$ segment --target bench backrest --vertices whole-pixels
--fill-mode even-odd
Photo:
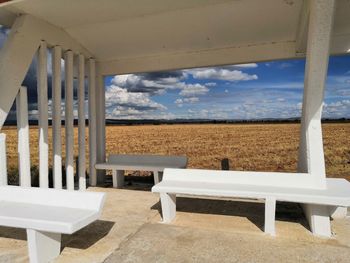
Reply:
[[[84,209],[96,211],[101,211],[104,201],[105,197],[105,193],[94,192],[72,191],[51,189],[37,188],[29,188],[14,186],[0,186],[0,202],[4,201],[26,203],[70,208]]]
[[[282,187],[320,189],[326,189],[326,182],[319,180],[319,177],[304,173],[292,173],[270,172],[261,172],[239,171],[206,170],[202,169],[177,169],[167,168],[164,170],[163,181],[200,182],[232,184],[262,185],[271,186]]]
[[[140,163],[144,164],[148,164],[153,166],[158,164],[161,166],[163,166],[167,164],[172,167],[183,167],[185,168],[187,164],[187,157],[183,156],[175,156],[153,155],[135,155],[122,154],[118,155],[110,155],[108,158],[108,162],[124,164],[124,163],[128,163],[133,162],[136,164]]]

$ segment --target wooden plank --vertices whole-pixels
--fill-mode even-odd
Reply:
[[[20,186],[25,187],[30,187],[31,185],[30,157],[29,138],[29,133],[28,112],[28,108],[27,87],[21,87],[17,96],[16,101],[17,128],[18,132],[18,156],[19,166],[18,164],[19,172],[19,182]]]
[[[81,53],[78,57],[78,130],[79,152],[78,161],[79,183],[79,190],[86,190],[86,166],[85,131],[85,92],[85,58]]]
[[[38,109],[39,115],[38,120],[39,118],[39,183],[40,187],[44,188],[48,188],[49,184],[48,175],[48,156],[49,152],[48,139],[48,90],[47,67],[47,47],[46,43],[42,40],[38,53],[37,76]]]
[[[66,174],[67,190],[74,190],[74,128],[73,105],[73,52],[69,50],[65,54],[65,114],[65,127],[66,137],[65,135],[66,141],[66,159],[65,164],[66,170]]]
[[[52,80],[52,122],[53,144],[53,148],[52,152],[53,156],[53,172],[54,188],[58,189],[62,189],[62,158],[61,125],[61,88],[61,65],[62,51],[60,46],[56,46],[53,48],[52,59],[52,73],[53,71]]]

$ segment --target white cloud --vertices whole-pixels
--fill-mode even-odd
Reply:
[[[179,94],[180,95],[186,97],[191,97],[200,95],[204,95],[208,93],[209,91],[209,90],[206,86],[196,83],[198,84],[189,84],[184,87]]]
[[[252,75],[243,72],[239,70],[232,70],[224,68],[206,68],[202,69],[197,69],[188,71],[193,75],[194,79],[212,79],[223,80],[232,82],[243,81],[254,80],[258,79],[258,76],[254,74]]]
[[[234,67],[243,68],[255,68],[259,66],[255,63],[248,63],[246,64],[240,64],[234,65]]]

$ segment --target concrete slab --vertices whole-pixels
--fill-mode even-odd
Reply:
[[[70,236],[63,236],[63,248],[62,253],[54,262],[187,262],[297,262],[349,262],[350,256],[350,219],[333,221],[332,230],[336,238],[330,239],[322,239],[314,237],[309,230],[299,205],[282,203],[278,204],[277,209],[276,223],[277,237],[273,238],[266,235],[262,231],[264,216],[264,208],[262,203],[235,201],[236,202],[214,200],[178,198],[178,210],[175,222],[170,225],[159,223],[161,219],[159,211],[160,207],[158,196],[147,191],[141,191],[133,186],[134,190],[105,188],[89,188],[89,191],[102,191],[107,192],[107,199],[101,219],[93,224]],[[28,262],[26,235],[24,230],[0,227],[0,262]],[[148,189],[143,185],[140,189]]]

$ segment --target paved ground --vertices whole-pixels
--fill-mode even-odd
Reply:
[[[335,237],[331,239],[323,239],[314,237],[310,232],[299,207],[293,204],[279,204],[277,208],[277,237],[273,238],[262,233],[264,210],[263,204],[258,203],[179,198],[177,218],[173,224],[169,225],[159,223],[160,219],[158,197],[148,191],[132,190],[117,190],[110,188],[89,188],[93,191],[107,191],[107,199],[101,220],[70,236],[63,236],[63,252],[54,262],[105,262],[109,263],[116,262],[350,262],[350,219],[333,221],[331,226]],[[17,229],[0,227],[0,262],[28,262],[25,231]]]

